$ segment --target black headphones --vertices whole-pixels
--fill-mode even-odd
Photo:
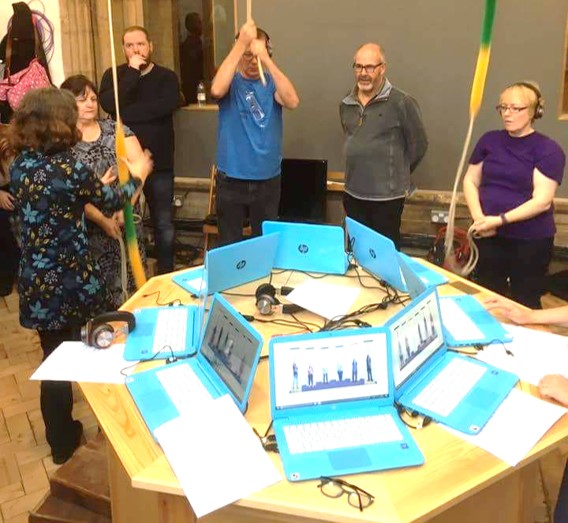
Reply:
[[[536,106],[535,104],[533,118],[534,120],[542,118],[544,114],[544,100],[540,91],[536,86],[528,82],[517,82],[510,87],[519,86],[524,87],[532,91],[536,95],[537,99]]]
[[[128,332],[131,332],[135,327],[135,316],[131,313],[127,311],[115,311],[101,314],[92,319],[88,320],[86,324],[81,329],[81,341],[85,344],[92,347],[100,349],[105,349],[111,346],[116,336],[115,329],[108,323],[117,321],[126,322],[128,327]]]
[[[255,290],[256,306],[261,315],[271,315],[280,307],[283,314],[293,314],[304,310],[305,309],[295,304],[282,304],[276,297],[276,289],[271,283],[263,283]],[[285,296],[291,292],[294,289],[290,287],[282,287],[280,290],[280,294]]]

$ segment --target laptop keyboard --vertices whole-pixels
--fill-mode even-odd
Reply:
[[[192,368],[185,364],[168,367],[157,372],[157,376],[161,384],[180,415],[189,414],[194,410],[196,406],[203,406],[210,402],[212,398],[210,394]]]
[[[481,365],[459,358],[454,358],[436,377],[413,401],[414,404],[442,416],[448,416],[466,395],[481,378],[487,369]]]
[[[158,311],[152,351],[154,355],[160,351],[167,352],[169,346],[173,352],[178,352],[186,350],[186,343],[187,321],[189,309],[185,307],[168,307]]]
[[[371,444],[384,443],[403,440],[403,438],[395,422],[390,414],[384,414],[355,418],[351,418],[295,425],[289,425],[284,427],[287,444],[291,454],[296,454],[362,446]]]

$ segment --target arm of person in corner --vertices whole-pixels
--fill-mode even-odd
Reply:
[[[502,297],[495,296],[483,300],[483,305],[489,310],[498,310],[505,318],[514,323],[522,325],[527,324],[542,324],[568,326],[568,305],[564,306],[547,309],[531,309],[518,304]]]
[[[216,99],[221,99],[228,93],[233,79],[239,65],[240,60],[249,47],[251,43],[256,37],[257,31],[255,23],[251,20],[242,26],[239,33],[239,37],[233,46],[231,50],[220,66],[212,82],[211,89],[211,96]]]
[[[533,174],[533,190],[532,197],[527,201],[513,209],[504,213],[505,221],[501,216],[486,216],[478,220],[474,221],[474,228],[479,232],[483,232],[490,229],[495,229],[506,223],[518,222],[530,219],[548,210],[552,206],[558,183],[545,175],[535,168]]]
[[[406,96],[404,100],[404,109],[403,114],[402,129],[406,145],[411,174],[415,170],[426,153],[428,146],[428,140],[425,128],[422,119],[420,109],[417,102],[411,96]]]
[[[479,187],[481,183],[482,175],[483,162],[476,164],[469,164],[463,179],[463,191],[470,214],[474,223],[479,222],[485,218],[480,202],[479,195]],[[488,237],[496,235],[496,228],[481,231],[475,230],[476,235],[480,237]]]
[[[255,39],[251,44],[251,52],[261,60],[265,67],[272,77],[276,88],[275,97],[276,101],[282,106],[288,109],[296,109],[299,104],[299,98],[293,85],[283,72],[279,69],[268,53],[265,40]]]

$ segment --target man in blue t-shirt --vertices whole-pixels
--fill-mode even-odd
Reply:
[[[222,245],[241,240],[244,219],[249,217],[253,236],[261,235],[262,221],[277,219],[280,196],[280,174],[282,134],[282,108],[295,109],[299,104],[299,98],[293,85],[271,59],[272,50],[269,36],[251,20],[243,25],[232,49],[219,68],[211,87],[211,96],[219,100],[219,118],[217,160],[218,171],[216,201],[220,240]],[[260,59],[265,72],[266,86],[262,85],[258,63]]]

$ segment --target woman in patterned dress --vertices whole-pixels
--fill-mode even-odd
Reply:
[[[98,267],[89,253],[84,210],[86,204],[91,203],[106,211],[113,212],[120,210],[143,183],[153,166],[149,153],[144,154],[135,162],[127,162],[133,177],[124,186],[114,189],[107,185],[113,176],[100,177],[72,155],[71,148],[81,138],[77,128],[77,108],[73,96],[67,91],[49,88],[32,90],[26,94],[12,120],[10,138],[16,157],[10,168],[11,188],[20,222],[21,250],[18,285],[21,325],[38,331],[44,359],[63,341],[80,340],[80,328],[89,319],[100,312],[101,281]],[[71,384],[67,382],[42,381],[40,394],[41,410],[46,429],[46,439],[51,448],[53,461],[59,464],[68,460],[80,443],[83,425],[72,417],[73,398]]]
[[[70,90],[75,97],[78,109],[78,128],[82,134],[82,140],[73,147],[74,156],[89,167],[100,177],[116,165],[115,138],[115,122],[109,119],[99,120],[98,94],[95,85],[83,75],[74,75],[64,81],[60,88]],[[87,230],[91,255],[100,266],[105,296],[105,308],[110,311],[118,309],[135,288],[132,274],[128,270],[128,282],[122,282],[120,238],[124,238],[122,211],[114,212],[103,211],[91,204],[87,204],[85,212],[87,219]],[[129,128],[125,127],[127,158],[133,160],[143,154],[139,141]],[[141,256],[145,263],[142,224],[138,223],[137,231]],[[134,214],[140,216],[141,212],[137,201],[139,192],[135,196]]]

